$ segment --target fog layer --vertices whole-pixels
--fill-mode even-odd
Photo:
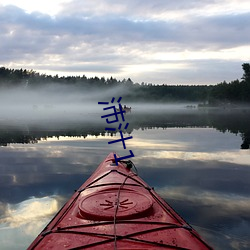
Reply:
[[[117,99],[128,93],[126,88],[120,86],[107,90],[90,90],[75,88],[70,86],[53,84],[45,87],[41,87],[33,89],[23,88],[1,89],[0,92],[0,119],[1,123],[11,121],[22,121],[26,122],[51,120],[84,120],[99,119],[103,112],[104,105],[98,105],[98,102],[110,102],[110,105],[115,105],[118,107]],[[122,99],[121,104],[132,108],[132,112],[145,112],[153,109],[160,112],[163,110],[174,110],[176,111],[181,108],[185,108],[184,104],[165,105],[130,103],[125,103],[124,99]],[[111,104],[112,97],[116,100]]]

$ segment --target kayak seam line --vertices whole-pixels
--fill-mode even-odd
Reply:
[[[41,239],[52,231],[54,227],[55,229],[56,225],[58,225],[63,218],[66,214],[71,208],[78,198],[80,194],[81,193],[76,193],[76,197],[74,199],[65,210],[64,212],[63,209],[64,209],[68,202],[64,204],[64,205],[58,212],[54,217],[50,223],[45,228],[41,234]],[[63,211],[63,213],[59,219],[53,224],[52,225],[53,221],[60,212],[62,212]],[[51,225],[52,223],[51,229],[52,227],[52,230],[46,231],[45,231],[48,226]]]
[[[210,247],[199,235],[193,228],[190,224],[183,219],[181,215],[180,215],[166,202],[165,202],[172,210],[172,211],[169,209],[167,207],[161,200],[161,199],[150,190],[149,189],[150,194],[159,202],[159,204],[163,206],[170,214],[174,216],[174,218],[182,224],[182,223],[177,216],[178,216],[187,224],[185,225],[184,225],[190,232],[193,236],[201,242],[205,244],[209,249],[214,249]]]
[[[117,185],[121,185],[121,183],[117,183],[119,182],[115,183],[110,183],[100,184],[88,187],[89,188],[93,188],[105,186]],[[123,185],[132,186],[136,186],[140,187],[142,186],[138,184],[128,183],[126,185],[126,183]],[[78,192],[84,191],[86,188],[79,190]]]
[[[87,188],[93,184],[106,176],[110,174],[113,170],[110,170],[110,171],[106,173],[94,180],[85,187],[86,188]]]
[[[176,215],[180,215],[176,212],[175,213],[177,214],[175,215],[173,212],[175,210],[171,211],[161,200],[161,199],[150,190],[149,191],[149,192],[160,205],[166,210],[181,224],[183,224],[182,220],[181,222],[180,220]],[[192,230],[192,227],[180,216],[180,217]],[[169,204],[165,201],[166,204],[171,208],[172,208]]]
[[[173,224],[173,225],[164,226],[162,227],[158,227],[151,229],[144,230],[142,231],[138,231],[124,236],[118,235],[118,237],[123,238],[125,238],[133,236],[139,235],[156,231],[161,230],[179,229],[183,229],[189,231],[190,231],[189,229],[184,226],[181,226]],[[66,230],[63,228],[58,229],[45,232],[48,234],[57,233],[81,234],[91,235],[106,236],[115,236],[111,234],[91,233],[93,232],[74,231]]]
[[[143,234],[149,233],[161,230],[177,229],[181,229],[188,230],[184,227],[180,226],[173,226],[169,227],[164,226],[166,227],[159,227],[142,231],[137,232],[122,236],[123,235],[117,235],[117,240],[121,240],[126,239],[134,241],[138,241],[150,244],[157,245],[164,247],[169,247],[175,249],[180,249],[187,250],[187,248],[180,247],[156,242],[142,240],[140,239],[132,238],[135,236],[139,236]],[[97,242],[92,243],[84,246],[80,246],[75,248],[71,248],[71,250],[75,250],[79,249],[86,248],[102,244],[108,243],[113,241],[114,235],[106,234],[100,234],[88,232],[68,231],[55,231],[52,233],[60,233],[79,234],[88,235],[101,236],[112,237],[112,239],[109,239]]]
[[[179,225],[171,223],[164,222],[152,221],[135,221],[123,220],[119,220],[115,222],[118,224],[143,224],[156,225],[160,225],[179,226]],[[101,226],[106,225],[113,224],[113,221],[105,221],[103,222],[94,223],[83,225],[72,226],[66,227],[58,227],[59,230],[78,228],[93,226]]]
[[[137,180],[132,177],[125,174],[115,169],[113,169],[108,172],[104,174],[87,185],[85,188],[78,190],[78,192],[81,192],[85,190],[86,189],[91,188],[96,186],[92,186],[94,183],[102,179],[110,174],[110,173],[115,172],[132,180],[139,184],[139,186],[141,186],[143,187],[147,190],[152,190],[152,188],[153,187],[147,186],[143,183],[138,180]],[[132,175],[138,176],[137,174],[131,171],[134,174]],[[99,184],[102,185],[104,184]],[[120,184],[122,184],[121,182]]]

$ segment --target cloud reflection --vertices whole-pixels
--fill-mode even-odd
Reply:
[[[2,203],[0,207],[3,214],[0,218],[0,235],[1,249],[25,249],[34,239],[41,231],[62,205],[63,201],[61,197],[57,196],[45,196],[47,197],[37,198],[34,197],[16,204],[6,204]]]
[[[154,152],[152,156],[155,158],[162,159],[182,159],[186,161],[190,160],[209,161],[216,161],[225,162],[243,165],[249,167],[250,157],[249,152],[247,151],[235,150],[230,151],[210,152],[192,152],[172,151],[166,151]]]
[[[199,189],[195,190],[193,188],[185,187],[168,187],[164,186],[166,187],[157,188],[157,193],[167,200],[169,199],[173,199],[190,203],[198,204],[201,206],[216,206],[220,207],[215,216],[223,215],[234,214],[234,216],[239,216],[242,214],[248,214],[250,210],[250,198],[244,196],[233,194],[229,194],[217,192],[203,191]],[[212,217],[211,215],[210,213],[210,217]]]
[[[49,217],[59,210],[59,204],[56,198],[52,196],[50,197],[36,198],[34,197],[17,204],[13,205],[14,204],[7,204],[5,212],[5,216],[0,219],[0,224],[4,224],[6,226],[13,228],[22,226],[26,224],[25,233],[34,235],[33,226],[37,226],[35,222],[40,222],[44,218]]]

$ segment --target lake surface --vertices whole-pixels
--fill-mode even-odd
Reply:
[[[250,110],[230,109],[211,110],[194,108],[188,109],[182,105],[153,107],[134,105],[131,113],[125,115],[125,119],[129,125],[123,136],[134,136],[125,142],[127,149],[123,149],[122,143],[107,144],[109,142],[120,138],[120,133],[106,133],[105,128],[108,124],[100,117],[104,114],[101,107],[81,113],[70,110],[56,111],[51,107],[33,107],[26,111],[31,116],[8,116],[0,117],[0,236],[1,249],[25,249],[79,186],[87,179],[100,163],[111,151],[115,151],[121,156],[127,155],[129,150],[133,151],[135,157],[131,158],[138,170],[139,175],[151,186],[183,217],[216,249],[250,249],[250,152],[249,148],[250,136]]]

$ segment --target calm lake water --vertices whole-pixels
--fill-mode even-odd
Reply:
[[[216,249],[250,249],[250,152],[249,148],[250,136],[250,110],[200,110],[196,108],[189,109],[184,106],[141,107],[134,105],[132,113],[126,115],[125,119],[129,124],[125,136],[133,135],[133,139],[126,141],[127,150],[123,149],[121,143],[108,144],[110,140],[120,139],[120,134],[105,133],[106,121],[100,117],[104,114],[101,106],[98,110],[81,113],[66,110],[55,113],[52,107],[46,107],[46,113],[41,107],[32,107],[30,117],[18,116],[0,117],[0,239],[1,249],[25,249],[79,186],[87,179],[100,163],[111,151],[115,151],[122,156],[128,154],[128,150],[132,150],[135,156],[131,159],[137,167],[139,175],[151,186],[183,217]],[[39,114],[34,116],[32,112]]]

